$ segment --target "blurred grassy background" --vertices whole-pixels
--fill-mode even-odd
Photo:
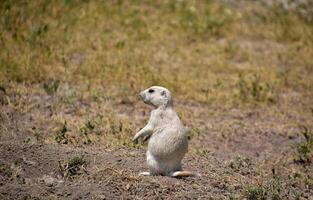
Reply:
[[[145,124],[143,119],[132,121],[134,113],[126,112],[126,117],[116,116],[116,108],[123,113],[137,102],[137,92],[152,85],[161,85],[169,88],[174,94],[176,103],[186,105],[177,110],[187,125],[199,127],[202,118],[213,113],[186,106],[188,102],[200,104],[201,108],[214,107],[225,109],[237,107],[244,109],[248,107],[274,107],[282,111],[292,108],[299,115],[313,111],[312,105],[313,91],[313,13],[311,3],[296,3],[299,1],[278,1],[286,3],[272,3],[266,0],[260,1],[219,1],[209,0],[189,1],[179,0],[157,1],[131,1],[109,0],[104,1],[74,0],[47,0],[25,1],[4,0],[0,2],[0,47],[0,88],[12,88],[15,92],[9,103],[25,113],[35,112],[36,94],[44,90],[49,95],[55,95],[55,99],[52,103],[53,120],[60,123],[54,135],[56,141],[62,143],[70,138],[64,134],[71,131],[86,143],[92,142],[89,132],[102,134],[107,132],[114,133],[99,138],[108,141],[110,136],[118,142],[129,142],[129,138],[139,126]],[[36,124],[45,132],[56,128],[54,123],[50,128],[44,125],[51,123],[50,118],[43,117],[45,111],[38,111]],[[76,110],[73,115],[63,114],[69,109]],[[39,140],[43,140],[38,132],[31,131]],[[205,112],[203,116],[195,114]]]
[[[221,104],[245,101],[253,101],[271,103],[279,102],[279,96],[285,91],[295,91],[313,94],[313,77],[312,15],[310,5],[296,9],[287,9],[279,4],[269,5],[261,1],[250,1],[225,3],[211,0],[191,1],[115,1],[62,0],[15,1],[7,0],[1,2],[0,45],[0,77],[2,83],[8,81],[35,83],[51,80],[57,80],[69,83],[99,85],[114,93],[130,96],[135,94],[141,89],[151,85],[163,85],[174,91],[177,96],[203,102]]]

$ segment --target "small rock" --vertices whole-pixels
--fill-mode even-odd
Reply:
[[[106,199],[105,195],[101,194],[96,198],[100,200],[105,200]]]
[[[50,187],[56,184],[64,182],[61,180],[59,180],[48,175],[44,175],[42,179],[45,184]]]

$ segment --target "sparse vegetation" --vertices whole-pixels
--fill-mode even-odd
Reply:
[[[74,178],[78,176],[85,170],[85,166],[86,162],[82,156],[77,156],[75,157],[74,157],[67,162],[61,163],[63,162],[59,162],[59,166],[58,171],[62,176],[65,179],[73,180]]]
[[[239,92],[239,96],[242,101],[247,101],[264,102],[275,103],[278,99],[278,91],[275,91],[272,86],[268,83],[263,83],[259,74],[255,74],[250,78],[242,77],[242,75],[241,74],[238,82]]]
[[[216,103],[227,100],[229,104],[233,102],[236,78],[240,88],[240,99],[272,103],[283,89],[297,87],[299,82],[309,88],[313,81],[309,75],[312,71],[310,64],[312,29],[308,21],[302,21],[296,12],[287,12],[277,6],[270,8],[260,5],[255,7],[253,3],[247,3],[252,10],[237,10],[228,5],[211,1],[171,1],[167,3],[147,2],[122,2],[106,1],[101,3],[89,1],[85,2],[73,1],[69,3],[40,0],[32,3],[6,1],[1,4],[2,28],[1,41],[5,50],[0,54],[2,81],[13,80],[31,82],[44,82],[44,89],[49,94],[53,94],[63,82],[79,84],[101,85],[106,88],[105,94],[115,95],[126,102],[134,102],[132,96],[145,85],[164,84],[182,98],[191,98],[195,100]],[[274,75],[282,68],[288,68],[288,86],[276,85],[284,79]],[[242,37],[251,38],[263,37],[268,45],[251,41],[238,42]],[[218,82],[223,82],[223,88],[215,88],[213,92],[206,90],[213,87]],[[280,48],[278,43],[287,44],[287,48]],[[304,82],[303,76],[307,73],[298,74],[303,70],[308,72]],[[92,91],[88,91],[95,99],[97,95]],[[289,37],[295,42],[295,44],[289,44]],[[82,9],[85,15],[78,15]],[[290,70],[296,64],[297,69]],[[251,18],[251,11],[255,17]],[[257,52],[252,48],[259,48]],[[242,74],[238,78],[235,74]],[[290,37],[285,34],[293,34]]]
[[[229,162],[229,167],[235,171],[236,172],[240,172],[245,175],[245,174],[249,174],[251,170],[252,163],[250,159],[246,157],[242,156],[238,156],[233,159],[233,160]]]
[[[259,187],[250,187],[252,188],[248,188],[247,191],[246,190],[248,200],[265,200],[269,198],[268,195],[267,190],[266,192],[263,188]]]
[[[56,92],[59,86],[60,81],[58,80],[53,80],[48,82],[47,82],[43,84],[44,90],[45,90],[47,94],[52,95]]]
[[[285,198],[289,196],[287,195],[286,197],[286,191],[284,191],[282,184],[279,179],[280,178],[273,176],[275,177],[268,177],[268,178],[265,183],[264,183],[260,185],[249,187],[246,190],[246,197],[250,200],[268,200],[266,199],[280,200]]]
[[[0,163],[0,186],[4,185],[7,182],[19,181],[23,181],[23,179],[21,177],[22,170],[21,166],[16,163],[9,164],[7,163],[3,163],[1,160]]]
[[[25,1],[2,0],[0,4],[0,94],[0,200],[9,194],[11,199],[30,198],[49,199],[72,198],[74,191],[78,193],[77,198],[97,199],[136,198],[154,199],[159,198],[193,199],[201,197],[207,199],[302,199],[312,196],[313,118],[313,15],[311,1],[282,0],[278,1],[227,1],[207,0],[131,1],[109,0],[101,1],[79,0],[47,0]],[[162,85],[170,89],[175,99],[175,106],[188,130],[189,150],[183,168],[203,174],[202,178],[173,180],[165,177],[138,177],[137,173],[145,168],[144,143],[135,144],[130,140],[138,130],[145,125],[150,110],[137,100],[138,91],[151,85]],[[88,159],[88,174],[84,172]],[[307,124],[305,129],[298,128],[302,124]],[[17,190],[22,194],[16,197]]]
[[[4,178],[4,181],[8,181],[12,179],[13,173],[12,169],[4,163],[1,162],[0,165],[0,175],[3,180]],[[0,186],[5,183],[1,182],[0,181]]]
[[[307,127],[303,127],[303,129],[302,133],[304,137],[304,141],[298,146],[298,156],[297,161],[303,163],[312,163],[313,161],[313,134]]]
[[[67,125],[66,121],[65,121],[61,128],[56,131],[55,141],[58,143],[65,144],[67,144],[69,141],[66,135],[67,130],[68,132]]]

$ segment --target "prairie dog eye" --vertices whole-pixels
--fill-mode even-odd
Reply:
[[[153,89],[149,89],[148,91],[149,93],[153,93],[155,91]]]

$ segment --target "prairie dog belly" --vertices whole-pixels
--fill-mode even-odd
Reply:
[[[148,148],[149,152],[157,159],[164,160],[181,160],[184,156],[187,151],[188,145],[187,135],[186,134],[184,130],[169,130],[163,129],[153,134],[149,141]]]

